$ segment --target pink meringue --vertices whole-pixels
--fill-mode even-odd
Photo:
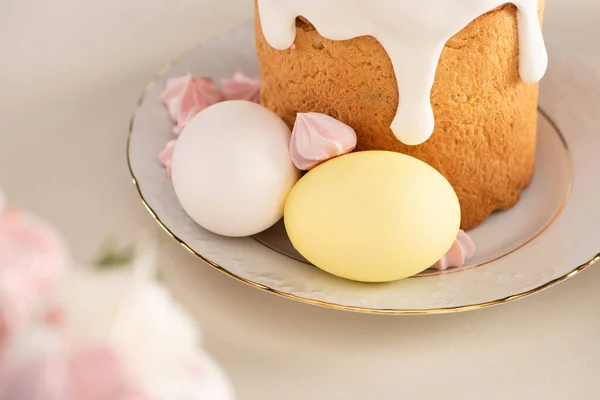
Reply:
[[[21,400],[43,399],[48,400],[63,400],[67,399],[78,400],[149,400],[150,398],[139,386],[128,373],[122,360],[109,347],[97,346],[78,351],[70,356],[61,352],[46,354],[25,361],[0,370],[0,399]]]
[[[78,352],[70,360],[69,371],[71,390],[76,400],[102,400],[106,399],[123,400],[138,400],[151,399],[133,381],[121,359],[114,351],[107,347],[97,346]]]
[[[166,169],[167,177],[171,179],[172,173],[171,168],[174,149],[176,143],[176,139],[175,139],[168,142],[166,146],[161,152],[158,157],[159,161]]]
[[[9,336],[11,332],[11,328],[9,324],[8,318],[0,312],[0,356],[1,358],[3,348],[5,343],[7,343]]]
[[[68,378],[64,367],[65,361],[61,356],[53,354],[43,354],[39,356],[16,365],[6,365],[0,366],[0,399],[5,400],[37,400],[41,399],[46,400],[63,400],[68,399],[79,400],[71,397],[69,391]]]
[[[62,242],[54,231],[44,223],[26,215],[18,209],[8,208],[0,213],[0,326],[1,336],[5,336],[23,321],[36,311],[41,297],[53,289],[65,268],[67,263],[66,251]]]
[[[178,122],[174,132],[178,135],[184,127],[184,122],[189,120],[198,113],[204,109],[212,105],[224,100],[223,94],[216,87],[213,79],[209,78],[200,78],[189,74],[185,76],[171,79],[167,82],[166,89],[162,95],[162,100],[166,104],[172,120]]]
[[[196,106],[184,113],[182,111],[178,117],[173,131],[178,137],[181,133],[194,117],[206,108],[200,106]]]
[[[464,266],[466,262],[470,260],[475,255],[475,244],[469,235],[465,232],[460,230],[457,239],[451,248],[443,258],[431,268],[441,271],[454,267],[459,268]]]
[[[293,162],[296,167],[301,170],[309,170],[326,161],[339,156],[352,152],[357,144],[357,137],[355,132],[352,128],[336,119],[324,114],[314,113],[299,113],[293,130],[290,145],[290,154]]]
[[[222,82],[223,93],[226,100],[243,100],[260,103],[260,81],[256,79],[249,77],[242,73],[238,73],[231,79],[224,79]]]

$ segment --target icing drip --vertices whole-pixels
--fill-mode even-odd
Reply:
[[[506,0],[427,0],[413,1],[391,0],[346,0],[342,2],[338,0],[258,0],[259,10],[265,37],[269,44],[279,50],[289,49],[294,43],[296,35],[295,19],[301,15],[311,22],[323,37],[332,40],[346,40],[362,36],[374,36],[386,50],[392,62],[401,95],[400,103],[391,128],[398,139],[408,145],[418,145],[428,140],[434,131],[434,116],[431,106],[430,93],[433,86],[438,62],[446,42],[476,18],[506,3]],[[520,56],[520,75],[526,83],[535,83],[542,78],[547,68],[548,58],[538,17],[538,0],[510,0],[518,9]]]

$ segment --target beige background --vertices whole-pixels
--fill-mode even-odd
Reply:
[[[13,201],[56,223],[72,244],[75,258],[82,263],[91,259],[108,233],[130,241],[137,233],[151,231],[161,238],[161,261],[166,280],[203,326],[207,347],[221,362],[233,380],[241,400],[302,399],[592,399],[600,399],[600,268],[596,267],[551,290],[506,306],[458,315],[415,317],[382,317],[344,313],[297,304],[247,287],[201,264],[163,234],[143,208],[130,181],[125,162],[125,145],[128,122],[139,94],[158,69],[192,43],[225,30],[251,17],[252,0],[0,0],[0,183]],[[600,68],[600,4],[595,0],[550,0],[547,9],[546,34],[554,49],[570,48]]]

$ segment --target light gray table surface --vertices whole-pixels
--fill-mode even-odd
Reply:
[[[252,0],[1,0],[0,9],[0,184],[16,203],[52,221],[67,237],[79,262],[90,260],[108,233],[127,240],[142,232],[151,232],[162,238],[160,262],[166,281],[177,298],[187,306],[204,330],[206,347],[220,361],[233,381],[241,400],[374,399],[599,399],[600,391],[600,267],[593,268],[551,290],[505,306],[457,315],[413,317],[387,317],[351,314],[299,304],[249,288],[200,263],[164,235],[141,204],[132,185],[125,162],[125,147],[128,123],[141,90],[167,61],[204,37],[212,36],[252,17]],[[600,69],[600,3],[594,0],[548,0],[545,32],[554,49],[569,49]]]

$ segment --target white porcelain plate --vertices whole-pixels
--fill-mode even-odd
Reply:
[[[503,303],[535,293],[563,281],[600,260],[600,106],[600,81],[595,72],[572,61],[554,57],[541,89],[538,153],[534,180],[517,206],[508,211],[495,214],[471,233],[478,248],[476,257],[467,268],[439,273],[427,272],[419,276],[390,284],[365,284],[347,281],[327,274],[308,264],[292,248],[281,225],[253,238],[232,239],[218,236],[199,227],[186,215],[176,199],[171,183],[156,156],[171,138],[172,124],[159,97],[167,79],[189,73],[221,79],[239,71],[257,75],[253,25],[247,24],[225,35],[206,42],[189,52],[165,69],[147,89],[132,120],[128,148],[129,165],[133,179],[145,205],[160,225],[183,246],[210,265],[247,284],[288,298],[322,306],[353,311],[388,314],[427,314],[469,310]]]

